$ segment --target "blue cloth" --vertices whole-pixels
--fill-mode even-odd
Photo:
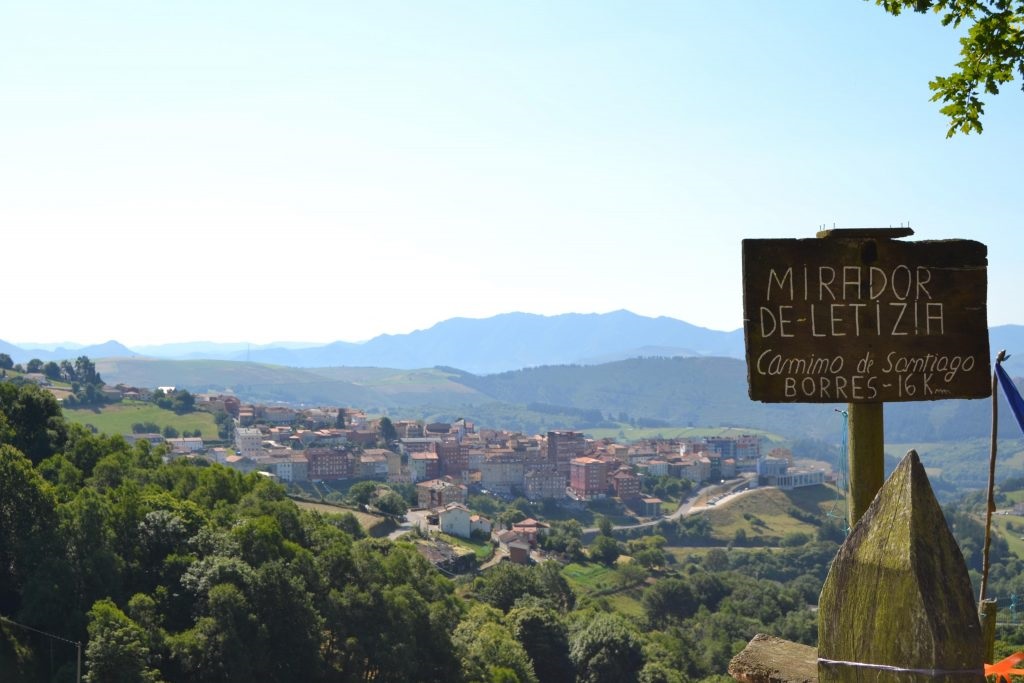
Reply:
[[[1000,363],[997,363],[995,371],[1010,407],[1020,428],[1024,433],[1024,400],[1019,392],[1013,382],[1002,367]]]

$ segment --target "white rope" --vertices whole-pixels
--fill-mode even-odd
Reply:
[[[818,663],[833,666],[848,666],[900,673],[907,673],[931,676],[984,676],[984,668],[953,670],[937,669],[907,668],[888,665],[834,660],[818,657]]]

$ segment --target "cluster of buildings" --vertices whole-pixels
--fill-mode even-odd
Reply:
[[[792,459],[777,451],[762,456],[761,438],[755,435],[719,436],[653,440],[630,445],[586,438],[582,432],[562,430],[530,436],[501,430],[479,429],[469,420],[461,419],[451,423],[393,422],[396,439],[382,449],[379,420],[369,420],[363,411],[347,408],[298,408],[241,403],[236,396],[196,395],[196,409],[230,415],[235,423],[233,448],[205,448],[202,437],[166,439],[159,435],[133,435],[168,443],[176,453],[206,453],[211,459],[244,472],[263,470],[286,482],[373,478],[416,485],[421,508],[439,508],[452,503],[464,504],[469,489],[507,498],[523,496],[532,501],[572,499],[586,501],[614,496],[654,515],[661,502],[656,499],[643,497],[641,483],[643,476],[684,478],[698,484],[732,478],[746,472],[757,473],[762,484],[787,488],[824,482],[824,472],[793,470]]]
[[[159,434],[141,434],[125,435],[129,441],[141,439],[167,444],[175,455],[202,453],[212,460],[243,472],[264,471],[286,482],[387,477],[389,470],[388,459],[393,460],[389,469],[397,472],[399,455],[389,450],[374,448],[379,440],[377,425],[360,410],[334,407],[297,409],[288,406],[247,404],[230,395],[196,394],[195,409],[215,414],[224,413],[232,418],[234,427],[231,447],[208,447],[202,437],[166,438]],[[143,395],[143,390],[133,388],[132,393]],[[163,389],[173,391],[174,387]]]
[[[397,438],[387,449],[371,447],[380,442],[378,423],[356,410],[323,408],[302,410],[276,406],[244,406],[231,397],[200,397],[199,405],[237,416],[233,450],[213,449],[214,460],[245,472],[262,469],[287,482],[368,478],[416,484],[422,507],[439,507],[452,502],[465,503],[465,490],[477,490],[504,498],[523,496],[532,501],[570,499],[585,501],[614,496],[624,500],[641,500],[641,478],[645,475],[678,477],[699,483],[735,477],[738,473],[758,471],[761,437],[746,435],[650,441],[628,446],[604,440],[594,440],[577,431],[552,431],[539,435],[525,435],[501,430],[479,429],[465,418],[452,423],[393,422]],[[195,439],[172,443],[176,450],[194,453],[202,447]]]
[[[757,475],[760,484],[779,488],[785,490],[822,484],[829,480],[829,476],[824,470],[818,469],[797,468],[793,466],[793,455],[788,449],[774,449],[758,461]]]
[[[641,496],[641,477],[645,474],[686,478],[698,483],[732,477],[741,472],[756,472],[761,440],[758,436],[712,437],[677,440],[661,440],[626,446],[603,440],[594,441],[575,431],[551,431],[544,435],[527,436],[488,430],[478,432],[463,420],[457,425],[425,425],[422,434],[400,438],[397,447],[407,455],[411,481],[431,480],[443,477],[500,496],[522,495],[531,500],[559,499],[592,500],[609,496],[630,499]]]
[[[690,480],[696,483],[712,482],[735,477],[739,473],[756,471],[758,460],[761,456],[761,440],[759,436],[743,435],[739,436],[713,436],[648,442],[635,446],[625,446],[612,443],[604,445],[591,454],[571,460],[569,494],[577,499],[590,500],[612,494],[624,500],[640,497],[640,478],[645,475],[656,477],[666,476]]]
[[[538,545],[550,526],[531,517],[512,524],[508,529],[494,528],[491,521],[484,516],[474,513],[462,503],[451,502],[437,510],[438,526],[443,533],[462,538],[490,539],[513,563],[526,564],[530,562],[530,554]]]
[[[357,478],[386,478],[391,481],[409,481],[401,478],[401,455],[391,450],[360,446],[361,441],[352,439],[352,430],[337,428],[310,429],[294,427],[264,426],[236,427],[234,431],[234,453],[215,451],[216,461],[244,472],[259,470],[270,472],[284,482],[300,482],[326,480],[341,480]]]

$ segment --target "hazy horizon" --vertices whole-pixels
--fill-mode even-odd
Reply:
[[[429,329],[439,324],[455,319],[484,320],[505,315],[519,314],[534,315],[550,318],[566,315],[604,315],[618,311],[610,311],[599,313],[580,313],[572,311],[547,315],[520,311],[510,311],[489,316],[475,318],[460,316],[437,321],[429,325],[406,332],[392,333],[381,333],[370,338],[357,340],[335,339],[324,341],[278,340],[261,343],[255,343],[242,339],[219,341],[213,341],[199,338],[180,341],[146,343],[133,345],[112,337],[88,342],[75,341],[47,342],[21,341],[0,337],[4,341],[23,348],[32,348],[50,350],[63,347],[68,349],[99,345],[110,342],[117,342],[134,350],[147,348],[200,345],[205,344],[223,346],[237,346],[240,350],[250,345],[253,349],[275,347],[310,347],[339,342],[355,344],[365,343],[379,336],[396,336]],[[698,325],[696,326],[718,332],[729,333],[740,331],[742,327],[724,330],[717,330]],[[666,317],[693,325],[692,322],[668,316],[642,316],[652,318]]]
[[[564,315],[592,315],[572,312],[548,315],[530,313],[522,311],[511,311],[479,318],[470,318],[463,316],[439,320],[432,324],[406,332],[392,333],[383,333],[361,340],[332,339],[321,341],[286,339],[257,343],[241,339],[219,341],[197,338],[180,341],[156,342],[141,344],[131,344],[113,337],[84,342],[78,341],[46,342],[22,341],[0,337],[1,340],[24,349],[36,349],[52,351],[58,348],[74,349],[100,345],[110,342],[117,342],[135,351],[146,350],[152,348],[165,348],[179,346],[192,346],[207,345],[223,347],[234,347],[240,351],[249,348],[256,350],[272,348],[290,348],[294,349],[318,347],[337,342],[352,344],[364,344],[380,336],[399,336],[427,330],[439,324],[455,319],[485,320],[506,315],[515,314],[538,315],[547,319]],[[689,321],[669,316],[642,316],[653,319],[665,317],[708,330],[728,334],[742,332],[742,326],[734,329],[719,330],[695,324]],[[990,321],[989,328],[1013,326],[1022,326],[1024,323],[1011,322],[993,325]],[[593,315],[605,315],[617,311],[610,311]],[[638,315],[632,311],[626,311]]]

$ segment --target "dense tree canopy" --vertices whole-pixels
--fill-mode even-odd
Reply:
[[[66,425],[55,402],[36,387],[0,383],[0,614],[85,645],[85,671],[90,681],[164,681],[171,683],[242,680],[381,683],[503,681],[643,681],[690,682],[722,673],[737,647],[759,631],[812,643],[816,633],[808,603],[814,601],[837,545],[814,542],[775,551],[715,549],[690,562],[679,564],[663,548],[668,541],[709,543],[707,522],[666,523],[625,544],[603,534],[601,544],[634,554],[635,576],[623,585],[613,578],[621,571],[592,562],[588,567],[611,576],[601,591],[629,591],[641,601],[634,616],[616,615],[606,595],[576,596],[558,560],[525,566],[503,563],[456,584],[434,569],[412,543],[368,538],[352,514],[324,516],[299,509],[279,486],[266,478],[184,458],[164,463],[165,449]],[[68,680],[74,668],[73,652],[53,652],[33,638],[0,628],[0,671],[22,681]],[[374,482],[352,487],[352,497],[378,506],[401,505],[406,488]],[[582,548],[580,524],[569,521],[555,524],[552,533],[560,558]],[[637,558],[650,553],[651,579]],[[527,501],[514,501],[510,509],[534,511]],[[1010,585],[1005,573],[1000,569],[995,585]]]
[[[0,383],[0,409],[12,431],[5,436],[0,432],[0,439],[9,439],[9,443],[20,451],[35,463],[56,452],[62,447],[67,436],[67,427],[61,416],[59,404],[51,393],[32,385],[18,387],[10,383]]]
[[[507,616],[512,634],[522,645],[532,662],[534,671],[540,683],[554,683],[571,680],[574,674],[573,664],[569,658],[568,629],[558,613],[539,602],[524,601],[522,606],[512,609]]]
[[[581,623],[571,636],[570,645],[570,656],[577,669],[577,680],[581,683],[626,683],[637,681],[639,672],[643,665],[642,643],[635,630],[625,619],[615,614],[599,614]]]

